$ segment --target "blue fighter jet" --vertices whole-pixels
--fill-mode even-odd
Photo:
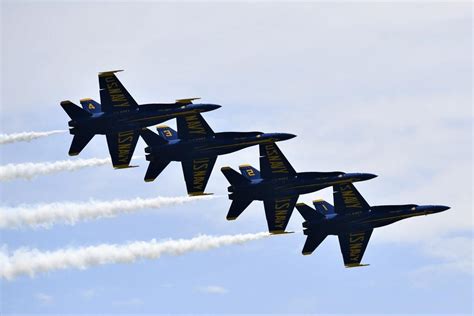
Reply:
[[[148,146],[145,150],[146,154],[146,160],[150,161],[144,180],[148,182],[154,180],[167,166],[172,161],[181,161],[188,194],[192,196],[197,195],[203,195],[208,181],[218,156],[234,152],[254,145],[271,143],[290,139],[296,136],[292,134],[252,132],[225,132],[215,133],[200,114],[196,113],[191,115],[177,117],[177,132],[167,126],[157,126],[158,135],[148,129],[141,130],[141,136]]]
[[[275,234],[284,233],[299,195],[317,191],[339,183],[348,183],[368,180],[376,177],[376,175],[365,173],[321,172],[307,172],[297,173],[274,142],[260,145],[260,171],[248,165],[239,166],[241,174],[229,167],[223,167],[221,170],[231,185],[228,187],[229,197],[232,202],[226,220],[234,220],[255,200],[263,200],[265,211],[269,232]]]
[[[364,266],[361,261],[373,230],[375,228],[391,224],[400,220],[416,216],[438,213],[449,209],[449,207],[440,205],[426,205],[420,206],[413,204],[397,205],[370,206],[351,183],[346,184],[338,184],[333,186],[334,206],[323,200],[317,200],[313,202],[316,210],[303,203],[298,203],[296,207],[305,220],[303,224],[304,234],[308,236],[302,251],[303,255],[309,255],[319,246],[328,235],[337,235],[345,266],[350,267]]]
[[[193,104],[192,101],[199,98],[181,99],[173,103],[138,104],[132,97],[114,74],[121,70],[98,73],[101,104],[91,99],[81,99],[82,109],[70,101],[62,101],[61,105],[71,119],[68,123],[70,130],[70,134],[74,135],[69,151],[70,156],[78,155],[96,134],[106,135],[107,143],[114,168],[128,168],[139,136],[139,131],[145,127],[155,125],[176,117],[196,113],[210,111],[220,108],[220,105],[210,104]]]

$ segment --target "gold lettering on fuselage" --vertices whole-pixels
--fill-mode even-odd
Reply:
[[[203,191],[206,178],[207,168],[208,170],[209,164],[209,159],[205,158],[201,159],[197,159],[193,160],[193,188],[196,190]]]
[[[187,126],[188,129],[190,134],[193,134],[206,135],[206,131],[201,122],[197,116],[198,115],[191,115],[189,116],[184,116]]]
[[[360,259],[361,252],[362,254],[363,243],[365,239],[365,233],[361,232],[363,233],[353,233],[349,234],[349,254],[350,260],[356,262],[360,262],[361,258]]]
[[[282,173],[287,174],[289,173],[282,159],[282,158],[275,147],[273,143],[265,145],[265,147],[266,155],[268,159],[272,173]]]
[[[128,163],[129,154],[131,150],[131,143],[133,142],[134,136],[134,132],[132,131],[125,131],[123,132],[119,132],[118,135],[118,160],[123,163]]]
[[[341,190],[341,194],[345,204],[346,208],[362,208],[362,206],[355,193],[352,189],[352,186],[348,184],[340,186]]]
[[[287,221],[288,215],[288,213],[292,210],[288,209],[290,208],[291,200],[289,199],[278,199],[280,200],[275,200],[275,206],[274,204],[275,214],[275,228],[279,228],[284,229],[284,227]]]
[[[109,94],[114,107],[129,107],[130,105],[121,89],[119,84],[116,80],[115,76],[109,76],[104,79],[106,80],[105,81],[107,86],[107,90]]]

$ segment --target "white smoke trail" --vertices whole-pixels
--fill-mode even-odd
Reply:
[[[0,207],[0,229],[9,229],[27,226],[37,228],[41,227],[46,228],[58,223],[64,223],[73,225],[79,221],[83,221],[97,219],[105,217],[113,217],[121,214],[137,212],[142,209],[151,208],[158,208],[186,203],[203,199],[210,199],[214,196],[202,196],[190,197],[185,196],[181,197],[160,197],[144,199],[140,198],[125,200],[97,201],[79,202],[59,202],[47,204],[27,205],[22,205],[18,207]]]
[[[54,131],[42,132],[27,132],[8,134],[0,134],[0,145],[18,142],[24,142],[24,141],[28,142],[35,139],[45,137],[56,134],[67,132],[67,130],[52,130]]]
[[[65,160],[61,161],[37,163],[31,163],[9,164],[0,166],[0,181],[5,181],[17,179],[31,179],[37,176],[58,173],[64,171],[72,171],[88,167],[100,166],[112,163],[109,158],[97,159],[99,158],[93,158],[90,159]]]
[[[78,248],[67,248],[54,251],[48,251],[42,252],[37,249],[29,249],[23,248],[16,250],[10,255],[6,249],[0,250],[0,277],[11,280],[20,275],[30,275],[31,277],[38,273],[71,268],[84,269],[94,266],[107,264],[120,263],[132,263],[141,259],[155,259],[159,258],[163,255],[172,255],[176,256],[185,254],[189,252],[208,250],[228,245],[241,244],[251,241],[260,239],[270,235],[263,231],[263,233],[215,236],[202,235],[191,239],[184,239],[161,241],[152,240],[148,242],[140,241],[122,245],[112,244],[103,244],[95,246],[82,247]]]

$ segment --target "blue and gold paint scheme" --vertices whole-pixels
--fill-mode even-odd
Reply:
[[[180,99],[173,103],[138,104],[124,87],[115,74],[118,70],[99,73],[100,103],[89,98],[79,100],[82,108],[68,100],[60,102],[62,107],[71,119],[68,123],[73,140],[69,150],[69,155],[74,156],[79,154],[96,134],[106,135],[107,143],[114,168],[128,168],[139,136],[140,130],[146,127],[156,125],[177,117],[219,109],[221,105],[211,104],[193,104],[192,102],[199,98]]]
[[[296,208],[305,220],[303,223],[304,233],[307,237],[302,253],[309,256],[329,234],[338,236],[341,251],[345,267],[354,267],[365,266],[361,262],[374,228],[388,225],[405,218],[442,212],[450,208],[442,205],[427,205],[421,206],[413,204],[397,205],[370,206],[361,195],[352,183],[333,185],[334,207],[326,201],[318,200],[313,202],[315,209],[303,203],[296,204]]]
[[[368,180],[376,176],[372,174],[361,173],[327,172],[307,172],[297,173],[281,151],[275,142],[267,142],[259,145],[260,157],[260,171],[249,165],[243,165],[239,167],[241,174],[229,167],[220,169],[231,185],[228,187],[229,197],[232,202],[227,216],[227,220],[234,220],[255,200],[263,200],[268,229],[272,233],[277,234],[285,232],[287,226],[292,214],[294,207],[297,202],[299,195],[317,191],[336,184],[346,185],[355,182]]]
[[[145,181],[149,182],[155,180],[171,161],[181,162],[188,194],[192,196],[205,194],[205,189],[218,156],[234,152],[254,145],[265,144],[272,144],[277,141],[288,140],[296,135],[279,133],[245,132],[227,132],[215,133],[199,113],[191,114],[177,117],[177,132],[171,128],[163,125],[157,127],[158,135],[148,129],[141,130],[141,135],[148,146],[145,150],[147,159],[150,163],[145,176]],[[250,177],[257,174],[250,169],[247,174]]]

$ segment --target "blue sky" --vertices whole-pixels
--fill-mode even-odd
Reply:
[[[222,104],[223,108],[204,115],[215,131],[241,131],[290,132],[299,136],[279,145],[297,171],[323,171],[372,172],[380,177],[357,185],[369,204],[446,204],[453,208],[441,214],[407,220],[374,231],[363,261],[371,264],[368,268],[344,269],[336,237],[328,238],[312,256],[302,256],[301,216],[295,213],[288,226],[297,233],[209,251],[126,264],[106,265],[85,270],[64,270],[1,282],[1,310],[3,314],[36,313],[357,313],[435,314],[472,313],[473,256],[472,179],[472,16],[471,3],[440,4],[426,3],[185,3],[157,2],[78,3],[2,1],[2,30],[1,133],[65,129],[68,119],[59,106],[60,100],[90,97],[99,100],[97,71],[125,69],[118,77],[139,103],[168,102],[178,98],[201,96],[203,102]],[[11,250],[24,247],[52,250],[65,247],[168,238],[190,238],[202,233],[216,235],[265,231],[266,227],[262,203],[253,203],[236,222],[225,221],[229,201],[224,197],[155,211],[149,210],[114,218],[42,229],[1,230],[1,245]],[[108,166],[0,184],[3,207],[28,203],[184,195],[186,191],[179,163],[171,164],[155,182],[143,183],[146,161],[141,159],[139,168],[116,171]],[[65,133],[32,142],[3,145],[0,149],[2,164],[66,160],[71,137]],[[225,196],[227,183],[218,168],[248,163],[258,167],[258,148],[251,148],[219,158],[207,190]],[[105,137],[95,137],[80,158],[107,157]],[[330,189],[300,197],[302,203],[317,198],[332,200]],[[140,140],[136,153],[143,153],[144,143]]]

